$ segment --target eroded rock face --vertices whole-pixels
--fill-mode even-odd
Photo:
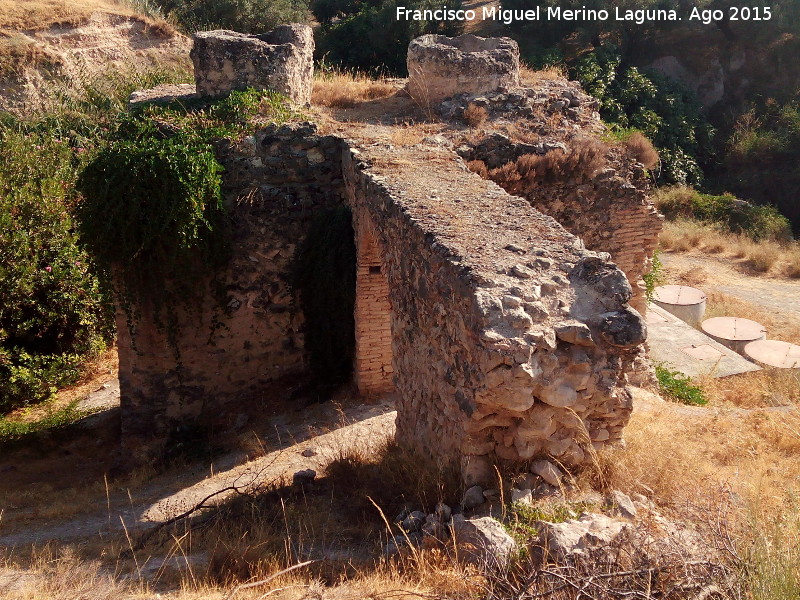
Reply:
[[[201,96],[221,97],[231,91],[249,88],[275,91],[286,95],[301,105],[310,102],[313,80],[313,59],[314,43],[311,27],[300,24],[281,25],[266,34],[248,35],[226,30],[199,32],[194,35],[194,46],[190,55],[194,64],[197,93]]]
[[[516,42],[509,38],[483,38],[468,34],[453,38],[430,34],[415,38],[409,45],[407,60],[409,74],[408,91],[417,102],[426,105],[436,104],[448,97],[461,93],[481,94],[496,90],[501,87],[515,87],[519,85],[519,48]]]

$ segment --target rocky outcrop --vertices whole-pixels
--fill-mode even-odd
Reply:
[[[494,91],[502,87],[514,87],[519,85],[519,48],[516,42],[509,38],[483,38],[468,34],[453,38],[430,34],[416,38],[409,44],[407,62],[409,75],[408,92],[417,102],[426,106],[436,104],[448,97],[461,93],[480,94]]]
[[[299,104],[307,104],[310,100],[313,82],[313,60],[314,42],[311,28],[306,25],[293,24],[280,26],[265,34],[249,35],[223,30],[199,32],[193,36],[194,46],[191,52],[191,57],[194,64],[197,93],[201,96],[220,97],[232,91],[250,87],[261,90],[271,90],[284,94]]]

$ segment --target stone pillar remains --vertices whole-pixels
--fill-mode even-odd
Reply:
[[[250,35],[224,30],[198,32],[193,37],[194,45],[190,55],[194,64],[197,92],[199,96],[221,97],[232,91],[250,87],[262,90],[272,90],[286,95],[298,104],[306,104],[310,102],[313,83],[313,60],[314,42],[311,27],[300,24],[281,25],[266,34]]]
[[[515,87],[519,85],[519,48],[517,43],[509,38],[483,38],[468,34],[453,38],[430,34],[416,38],[409,44],[407,62],[409,75],[408,93],[419,103],[425,106],[436,104],[448,97],[462,93],[482,94],[503,87]]]

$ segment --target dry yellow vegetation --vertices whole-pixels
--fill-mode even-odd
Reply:
[[[772,240],[754,241],[746,236],[723,232],[716,227],[691,220],[666,221],[660,237],[660,248],[680,252],[700,251],[706,254],[726,255],[732,258],[742,260],[742,266],[751,271],[756,273],[793,278],[800,278],[800,245],[797,241],[780,243]]]
[[[315,79],[312,96],[312,105],[335,108],[349,108],[368,101],[387,97],[396,92],[396,87],[386,81],[372,79],[362,74],[340,71],[319,74]]]
[[[123,3],[109,0],[0,0],[0,30],[32,30],[44,28],[58,23],[74,25],[82,22],[94,12],[98,11],[129,16],[135,13]]]

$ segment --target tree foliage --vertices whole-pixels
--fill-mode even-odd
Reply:
[[[713,129],[701,112],[697,102],[691,93],[680,85],[655,72],[647,72],[626,63],[616,46],[608,44],[583,55],[571,69],[571,74],[582,83],[587,92],[601,101],[601,115],[612,127],[639,130],[652,141],[659,151],[662,161],[660,178],[663,182],[699,184],[704,175],[698,163],[710,152]]]
[[[406,57],[408,45],[413,38],[428,33],[433,33],[452,36],[461,33],[462,24],[456,21],[417,21],[396,18],[396,9],[399,4],[411,10],[438,9],[458,9],[461,5],[460,0],[449,0],[443,5],[437,0],[412,0],[406,3],[395,0],[318,0],[310,6],[317,19],[324,23],[317,40],[317,55],[335,66],[375,73],[379,72],[402,76],[407,75]]]

